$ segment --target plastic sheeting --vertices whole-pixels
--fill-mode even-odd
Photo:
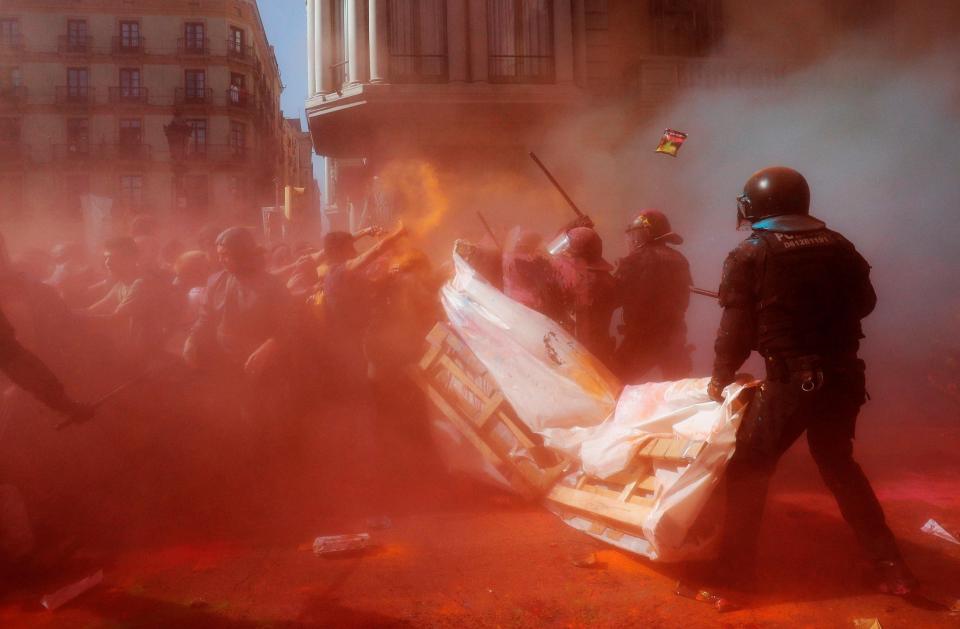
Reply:
[[[450,324],[488,371],[520,418],[534,432],[542,436],[546,445],[566,452],[580,461],[581,473],[605,479],[626,469],[637,450],[652,437],[672,436],[707,443],[696,458],[687,466],[654,466],[657,487],[653,506],[643,524],[644,538],[626,536],[614,544],[652,559],[671,561],[699,557],[709,545],[708,537],[688,534],[720,480],[725,465],[733,454],[742,405],[731,404],[746,385],[739,383],[727,387],[725,404],[717,404],[706,397],[707,378],[623,387],[611,373],[561,327],[548,318],[512,300],[485,281],[454,252],[455,276],[442,290],[442,300]],[[572,519],[567,524],[586,531]]]

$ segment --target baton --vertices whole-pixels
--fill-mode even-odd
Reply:
[[[120,385],[101,397],[90,405],[90,409],[93,413],[99,408],[126,391],[156,375],[178,364],[176,361],[146,371],[132,379]],[[60,431],[78,422],[73,418],[69,418],[55,425],[56,430]]]
[[[496,246],[498,250],[503,251],[503,247],[484,216],[481,211],[477,211],[477,215],[480,221]]]
[[[584,217],[585,215],[570,197],[552,174],[534,152],[530,152],[529,155],[561,195],[578,217]]]
[[[715,299],[719,299],[719,293],[717,292],[699,288],[694,287],[690,287],[689,289],[691,293],[708,297]]]

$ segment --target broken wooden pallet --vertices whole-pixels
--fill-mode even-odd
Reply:
[[[657,470],[676,472],[693,462],[706,446],[706,442],[678,438],[670,434],[652,435],[640,444],[630,464],[622,471],[604,479],[582,473],[566,455],[543,445],[542,439],[531,431],[518,417],[487,370],[466,345],[446,323],[438,323],[427,337],[427,351],[411,375],[436,407],[456,428],[521,494],[533,498],[543,498],[551,509],[567,521],[578,520],[586,525],[577,527],[615,542],[624,536],[642,537],[642,526],[654,504],[658,490]]]
[[[542,439],[531,431],[518,417],[482,364],[446,324],[438,323],[427,336],[428,348],[416,369],[412,370],[412,377],[436,407],[457,429],[508,481],[515,490],[530,498],[542,497],[571,469],[571,461],[563,454],[543,446]]]

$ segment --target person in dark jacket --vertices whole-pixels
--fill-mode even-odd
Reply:
[[[671,230],[669,219],[659,210],[649,209],[641,212],[627,229],[630,251],[627,256],[620,260],[614,273],[617,284],[618,301],[623,306],[623,340],[617,350],[616,365],[618,374],[625,383],[640,383],[651,369],[658,367],[664,380],[678,380],[691,376],[692,366],[685,319],[692,282],[689,265],[685,256],[673,247],[682,244],[683,238]]]
[[[750,177],[739,200],[739,221],[751,224],[752,234],[727,257],[719,290],[723,315],[715,346],[716,356],[708,392],[718,402],[752,350],[762,354],[768,374],[738,430],[736,451],[726,471],[728,485],[726,519],[717,567],[723,586],[748,592],[755,584],[755,562],[759,531],[769,480],[781,455],[805,432],[811,453],[828,488],[834,494],[841,512],[876,569],[876,585],[880,591],[901,595],[909,594],[916,582],[904,562],[871,485],[853,456],[853,441],[858,411],[866,399],[864,362],[858,358],[862,319],[873,311],[877,299],[869,277],[870,267],[849,241],[809,214],[810,189],[801,174],[786,167],[765,168]]]

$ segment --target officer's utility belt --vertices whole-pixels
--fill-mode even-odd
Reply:
[[[824,371],[830,372],[846,369],[860,363],[855,353],[825,356],[817,355],[787,356],[779,355],[765,356],[767,379],[776,382],[799,382],[802,390],[806,392],[811,392],[821,389],[824,383]]]

